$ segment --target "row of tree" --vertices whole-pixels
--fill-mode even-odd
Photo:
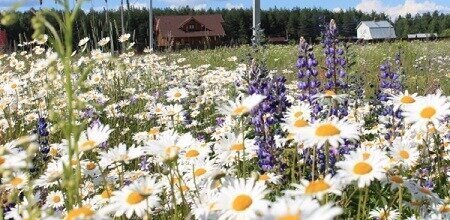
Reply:
[[[331,18],[336,20],[341,37],[356,37],[356,28],[359,22],[365,20],[389,20],[388,15],[381,13],[366,14],[353,9],[335,12],[329,10],[317,8],[304,8],[282,9],[274,8],[262,11],[261,18],[261,25],[266,36],[286,36],[291,40],[296,41],[301,35],[310,40],[314,40],[320,37],[323,27]],[[222,40],[226,44],[241,44],[250,43],[252,19],[252,9],[219,9],[197,10],[187,7],[175,9],[167,8],[154,10],[154,16],[171,15],[222,14],[225,21],[224,26],[226,37]],[[120,20],[121,16],[120,10],[108,10],[98,11],[92,10],[87,12],[81,12],[75,26],[75,44],[80,39],[88,36],[95,41],[107,36],[117,39],[121,34]],[[450,26],[450,15],[436,12],[413,16],[408,14],[404,17],[400,17],[393,22],[398,37],[405,37],[410,33],[421,33],[428,32],[441,34],[449,34]],[[148,10],[127,5],[124,14],[125,19],[124,28],[126,32],[131,33],[136,44],[142,48],[148,44],[149,26]],[[31,27],[31,18],[36,10],[31,10],[17,13],[17,20],[13,25],[6,27],[11,45],[30,39],[33,31]]]

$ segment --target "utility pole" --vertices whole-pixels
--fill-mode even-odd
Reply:
[[[253,37],[255,37],[254,42],[257,44],[259,44],[260,41],[258,31],[257,29],[260,28],[260,0],[253,0]]]
[[[153,51],[153,10],[152,1],[154,0],[149,0],[149,47],[150,51]]]
[[[120,6],[121,11],[120,9],[121,15],[121,30],[122,34],[121,32],[122,35],[125,34],[124,21],[124,11],[123,4],[123,0],[121,0],[121,8]]]

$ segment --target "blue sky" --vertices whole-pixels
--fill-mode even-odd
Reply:
[[[318,7],[333,10],[338,10],[342,9],[355,8],[365,12],[377,11],[386,13],[393,17],[410,13],[414,14],[437,10],[446,13],[450,13],[450,0],[261,0],[261,8],[266,9],[276,7],[280,8],[305,7]],[[173,7],[188,6],[199,9],[206,8],[249,8],[252,4],[252,0],[153,0],[154,7],[162,8],[167,7]],[[106,6],[105,0],[85,0],[84,9],[92,8],[99,10]],[[39,8],[39,0],[25,0],[21,10],[25,10],[31,7]],[[149,0],[129,0],[130,3],[138,7],[147,7]],[[0,8],[5,8],[19,0],[0,0]],[[108,0],[108,8],[116,8],[120,5],[120,0]],[[54,0],[43,0],[44,3],[42,7],[57,7]]]

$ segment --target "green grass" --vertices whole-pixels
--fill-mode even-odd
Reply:
[[[450,95],[450,79],[448,75],[450,72],[450,41],[444,39],[443,41],[431,42],[414,41],[414,42],[401,41],[359,45],[353,44],[349,47],[350,61],[356,62],[349,70],[349,76],[363,76],[365,87],[367,91],[373,92],[371,85],[378,85],[378,80],[379,66],[387,59],[393,60],[396,53],[400,50],[404,71],[406,88],[413,92],[426,93],[431,92],[439,86],[443,90],[446,95]],[[184,50],[173,53],[164,53],[170,59],[186,58],[185,64],[189,64],[194,67],[206,64],[210,64],[211,68],[222,67],[229,69],[235,68],[238,63],[248,63],[248,55],[252,52],[252,48],[247,45],[237,47],[224,47],[208,50]],[[289,80],[294,80],[296,71],[295,66],[297,55],[297,45],[268,45],[265,50],[263,55],[266,59],[267,66],[272,70],[277,70],[280,74],[284,74]],[[321,45],[315,45],[314,50],[319,62],[319,70],[324,66],[324,58]],[[235,55],[238,59],[237,62],[231,62],[226,59]],[[446,56],[446,60],[441,59],[441,65],[435,60]],[[415,61],[423,56],[427,57],[419,63]]]

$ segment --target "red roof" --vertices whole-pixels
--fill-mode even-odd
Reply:
[[[211,36],[225,36],[225,32],[222,25],[224,21],[221,14],[215,14],[213,15],[197,15],[175,16],[159,16],[155,18],[156,22],[156,30],[164,37],[188,37]],[[206,31],[193,31],[191,32],[182,30],[180,27],[192,20],[194,20],[205,26]]]

